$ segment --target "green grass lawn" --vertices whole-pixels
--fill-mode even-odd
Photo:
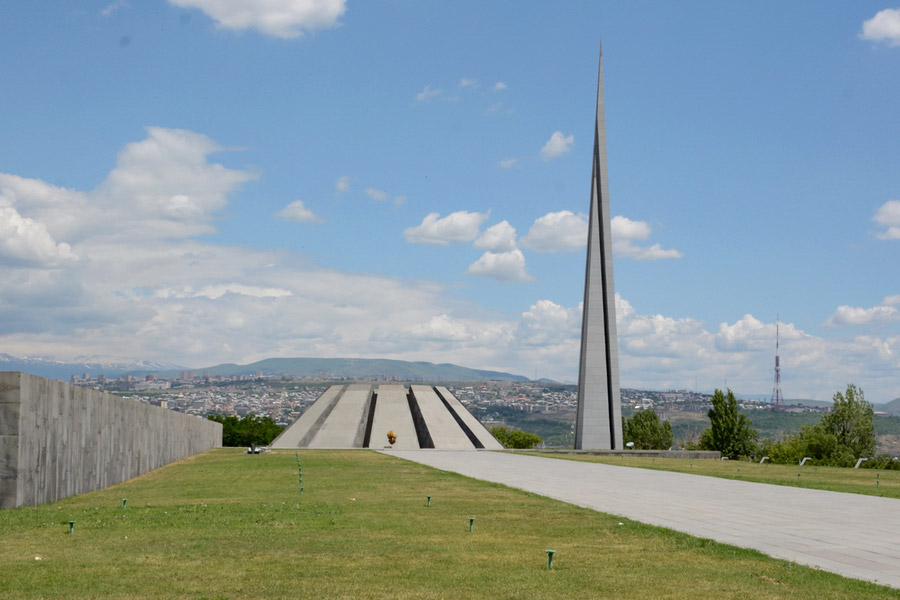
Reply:
[[[743,461],[699,460],[664,458],[650,458],[631,456],[619,457],[558,453],[536,453],[534,454],[548,457],[658,470],[662,470],[773,484],[895,498],[900,498],[900,471],[894,470],[859,469],[832,467],[820,467],[791,465],[761,464]]]
[[[0,511],[0,598],[236,598],[615,598],[640,600],[650,598],[897,598],[897,591],[772,559],[761,554],[629,521],[368,451],[300,451],[305,493],[299,496],[294,452],[247,456],[240,450],[224,449],[207,452],[110,488],[39,507]],[[557,550],[553,570],[548,570],[545,549]],[[76,520],[74,535],[67,533],[69,520]],[[468,517],[476,518],[470,533]]]

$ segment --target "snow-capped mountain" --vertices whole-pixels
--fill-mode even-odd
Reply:
[[[68,381],[72,375],[79,375],[88,374],[93,377],[103,374],[112,378],[126,373],[138,375],[144,373],[150,373],[165,370],[184,370],[184,368],[176,365],[151,361],[124,361],[116,358],[97,356],[81,356],[70,362],[57,361],[53,357],[37,356],[20,358],[0,352],[0,371],[20,371],[52,379],[59,379]]]

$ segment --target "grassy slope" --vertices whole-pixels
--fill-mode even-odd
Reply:
[[[560,598],[896,598],[897,591],[770,559],[760,554],[613,517],[366,451],[302,451],[305,495],[298,496],[294,453],[247,456],[235,450],[216,450],[160,469],[129,482],[48,505],[0,512],[0,598]],[[546,548],[558,550],[554,570],[546,569]],[[67,535],[69,519],[77,520],[75,535]],[[467,531],[469,516],[476,517],[474,532]],[[425,495],[432,495],[432,507],[425,507]],[[120,507],[123,496],[128,498],[127,510]]]
[[[677,459],[657,459],[641,457],[605,457],[556,453],[540,454],[550,457],[651,469],[671,471],[773,484],[894,498],[900,499],[900,471],[867,469],[851,469],[847,468],[765,464],[734,461]]]

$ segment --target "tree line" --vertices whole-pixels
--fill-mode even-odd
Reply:
[[[806,426],[798,433],[786,436],[783,440],[760,439],[749,417],[739,411],[738,403],[732,391],[716,389],[711,400],[711,407],[707,414],[711,425],[701,433],[697,442],[688,444],[686,449],[720,451],[723,457],[734,459],[760,459],[766,455],[772,463],[796,464],[806,458],[814,465],[847,467],[855,465],[859,458],[870,459],[862,465],[871,468],[900,469],[900,463],[887,455],[875,456],[876,444],[873,407],[865,400],[863,390],[850,383],[845,390],[834,393],[832,409],[823,415],[818,423]],[[654,411],[644,410],[623,421],[623,434],[626,443],[632,442],[637,449],[666,449],[672,445],[672,435],[670,423],[661,421]]]
[[[252,445],[262,446],[270,444],[285,428],[277,425],[271,417],[260,417],[251,413],[242,418],[232,415],[209,415],[207,419],[223,424],[223,447],[248,447]]]

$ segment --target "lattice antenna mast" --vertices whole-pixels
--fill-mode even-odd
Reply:
[[[784,407],[784,402],[782,394],[780,372],[779,339],[779,320],[777,316],[776,321],[776,348],[774,373],[774,383],[771,402],[774,406],[774,410],[782,410]]]

